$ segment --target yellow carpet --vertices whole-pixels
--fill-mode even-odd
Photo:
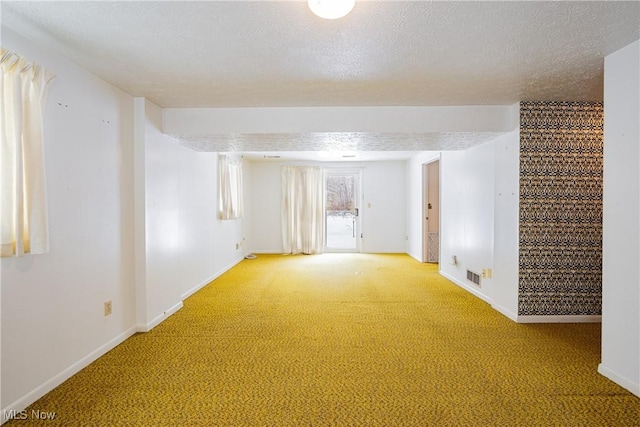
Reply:
[[[135,335],[31,406],[28,410],[56,411],[55,421],[12,421],[7,425],[126,426],[640,426],[640,399],[597,373],[600,356],[600,324],[523,325],[512,322],[438,274],[436,266],[419,263],[405,255],[326,254],[313,256],[261,256],[254,260],[246,260],[185,301],[185,307],[149,333]]]

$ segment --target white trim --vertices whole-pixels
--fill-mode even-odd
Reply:
[[[601,323],[602,319],[602,315],[561,315],[541,316],[531,315],[525,316],[519,315],[498,305],[494,305],[492,299],[483,294],[473,287],[456,279],[452,276],[440,270],[440,274],[459,286],[486,302],[491,304],[492,308],[514,321],[518,323]]]
[[[182,294],[182,300],[186,299],[204,287],[241,262],[244,258],[244,256],[237,259],[214,274],[202,282],[198,284],[186,292]],[[253,253],[258,253],[257,251]],[[278,252],[281,253],[282,251]]]
[[[324,210],[323,208],[324,234],[323,253],[363,253],[364,241],[363,234],[364,198],[363,183],[364,185],[363,173],[364,167],[359,167],[347,166],[345,167],[331,166],[323,168],[323,196]],[[333,248],[327,247],[327,234],[328,230],[327,223],[327,208],[326,204],[327,196],[327,180],[329,176],[357,176],[357,182],[355,200],[355,204],[359,214],[355,218],[355,248]]]
[[[406,254],[420,263],[425,263],[421,258],[412,253],[406,252]]]
[[[602,375],[621,386],[628,390],[632,393],[639,397],[640,397],[640,383],[635,382],[620,375],[614,371],[608,368],[601,363],[598,366],[598,372]]]
[[[167,318],[176,312],[183,307],[183,302],[181,301],[176,304],[153,319],[145,324],[139,325],[137,327],[137,332],[148,332]]]
[[[492,308],[494,308],[494,309],[508,318],[513,321],[516,322],[518,321],[518,317],[517,313],[514,312],[509,310],[504,307],[500,306],[501,305],[492,304]]]
[[[450,275],[441,270],[440,269],[439,273],[446,278],[451,281],[455,284],[461,287],[471,293],[475,296],[488,303],[491,304],[493,303],[492,299],[482,293],[476,289],[462,282]]]
[[[136,333],[136,327],[131,327],[84,357],[59,373],[6,407],[2,409],[2,413],[0,417],[0,424],[6,423],[5,415],[10,411],[20,412],[83,369]]]
[[[274,249],[268,250],[270,249],[262,250],[252,250],[251,253],[257,254],[276,255],[285,255],[282,248],[278,248],[280,249]]]
[[[601,323],[602,319],[601,315],[527,315],[518,315],[516,321],[519,323]]]

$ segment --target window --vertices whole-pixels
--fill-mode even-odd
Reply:
[[[1,257],[19,256],[29,253],[34,254],[45,253],[49,250],[48,227],[43,136],[43,109],[47,85],[54,77],[43,68],[5,49],[0,49],[1,58],[0,65],[2,69],[0,85],[0,127],[1,131],[0,160],[0,189]]]
[[[218,218],[222,220],[228,220],[241,218],[243,214],[242,191],[243,184],[242,175],[242,166],[241,162],[231,160],[227,155],[220,155],[218,158]]]

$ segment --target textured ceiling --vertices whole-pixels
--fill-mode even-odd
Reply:
[[[66,56],[131,94],[145,97],[163,107],[448,105],[512,104],[522,100],[602,100],[603,57],[640,37],[640,4],[636,2],[615,2],[359,1],[350,15],[335,22],[314,17],[303,1],[224,1],[174,2],[168,1],[2,2],[4,21],[24,32],[35,26],[54,41]]]
[[[492,1],[358,1],[351,15],[331,22],[313,16],[304,1],[179,1],[1,2],[3,24],[62,54],[134,96],[143,96],[163,107],[398,106],[437,105],[508,105],[524,100],[602,100],[603,57],[640,37],[640,2],[554,1],[550,2]],[[358,140],[358,150],[417,149],[409,147],[468,147],[484,141],[485,135],[372,135],[347,136],[343,149]],[[181,140],[194,149],[215,150],[223,145],[272,149],[273,135],[214,135],[198,140]],[[282,149],[306,150],[321,139],[318,135],[279,135]]]
[[[386,151],[400,151],[405,152],[451,150],[463,150],[495,139],[503,133],[495,132],[456,132],[422,133],[418,134],[402,133],[318,132],[320,133],[291,133],[283,134],[279,133],[261,134],[216,134],[203,137],[194,137],[178,135],[173,135],[185,145],[197,151],[215,151],[222,152],[233,151],[248,152],[283,151],[327,151],[331,152],[350,151],[374,151],[382,153]]]

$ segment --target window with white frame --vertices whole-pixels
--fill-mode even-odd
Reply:
[[[4,48],[0,48],[1,59],[0,65],[2,69],[0,85],[0,194],[1,256],[6,257],[45,253],[49,251],[48,223],[43,136],[43,110],[45,103],[47,86],[54,76],[42,67]]]
[[[223,155],[218,155],[218,218],[222,220],[229,220],[241,218],[243,213],[242,186],[243,188],[242,165],[241,161],[232,160],[229,156]]]

